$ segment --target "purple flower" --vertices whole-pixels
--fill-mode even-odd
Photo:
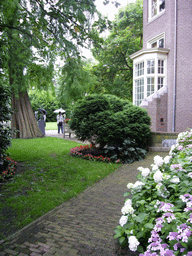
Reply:
[[[168,234],[167,239],[169,239],[171,241],[172,240],[176,240],[178,235],[180,235],[176,232],[169,232],[169,236]]]
[[[172,212],[174,211],[170,208],[174,207],[174,205],[170,203],[161,202],[161,204],[159,208],[159,210],[166,212],[169,212],[167,211]]]
[[[188,228],[187,224],[183,223],[185,224],[182,224],[178,227],[181,228],[183,230],[187,228]]]
[[[162,248],[167,249],[168,245],[166,244],[162,244],[162,246],[161,244]]]
[[[186,197],[191,197],[191,195],[189,194],[184,194],[184,197],[188,198]]]
[[[190,218],[186,221],[192,223],[192,214],[190,214]]]
[[[174,256],[175,255],[173,251],[171,250],[169,250],[167,249],[164,255],[165,256]]]
[[[153,253],[149,251],[147,251],[143,254],[139,254],[139,256],[158,256],[158,254],[154,252]]]
[[[192,256],[192,251],[189,251],[186,256]]]
[[[151,236],[148,241],[149,242],[156,242],[160,239],[158,234],[157,231],[152,230],[151,235]]]
[[[182,171],[186,172],[187,171],[183,169],[181,164],[171,164],[170,169],[176,172],[181,171]]]
[[[181,146],[180,144],[177,148],[177,150],[181,151],[183,148],[182,144]]]
[[[182,248],[182,245],[180,243],[176,243],[173,247],[174,247],[174,250],[179,250],[177,249]]]
[[[192,208],[188,207],[184,209],[185,212],[192,211]]]

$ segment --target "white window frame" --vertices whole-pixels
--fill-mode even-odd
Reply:
[[[156,8],[157,10],[155,15],[152,15],[152,10],[153,0],[148,0],[148,21],[150,21],[154,19],[165,12],[165,7],[164,9],[160,11],[160,6],[163,0],[156,0]]]
[[[147,97],[148,97],[154,93],[155,91],[155,77],[153,76],[148,76],[147,78]],[[148,82],[150,79],[150,83],[148,83]],[[153,83],[152,81],[153,79]]]
[[[144,75],[144,62],[140,62],[140,63],[135,64],[135,76],[138,77],[136,76],[140,76]]]
[[[133,72],[134,76],[133,77],[133,104],[136,105],[141,105],[139,104],[143,102],[141,101],[146,99],[163,87],[167,87],[167,55],[159,53],[158,54],[158,49],[156,52],[152,51],[148,53],[142,55],[134,59]],[[144,74],[140,76],[136,76],[136,66],[144,61]],[[147,64],[149,60],[154,60],[154,73],[148,73],[147,70]],[[144,94],[140,93],[140,91],[142,92],[142,89],[138,89],[138,84],[137,80],[141,79],[142,78],[143,78],[144,84],[143,86],[144,90]],[[150,88],[149,89],[148,82],[147,78],[154,78],[154,85],[153,83],[152,85],[150,81]],[[161,68],[160,73],[158,72],[159,68]],[[160,67],[159,64],[159,60],[160,62]],[[139,93],[142,95],[138,95]]]
[[[134,71],[133,69],[135,79],[134,80],[134,92],[133,90],[134,96],[134,104],[139,106],[144,98],[144,71],[145,67],[144,60],[141,61],[134,64]]]
[[[135,86],[134,94],[135,92],[134,97],[135,101],[134,104],[138,106],[139,106],[144,98],[144,77],[139,78],[135,79],[135,80],[134,88]]]
[[[155,73],[155,59],[154,58],[152,59],[148,59],[147,62],[147,75],[151,75]]]
[[[152,46],[155,42],[157,44],[156,48],[160,48],[159,45],[159,41],[162,39],[164,39],[164,47],[162,48],[165,48],[165,32],[162,33],[155,37],[149,40],[148,39],[147,46],[148,49],[153,48]]]

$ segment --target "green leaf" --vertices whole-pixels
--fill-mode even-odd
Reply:
[[[131,193],[130,192],[126,192],[125,194],[124,192],[124,197],[126,197],[130,195]]]
[[[114,237],[115,238],[120,238],[121,236],[120,232],[119,234],[115,234]]]
[[[137,251],[141,253],[144,253],[144,250],[142,246],[140,244],[137,248]]]
[[[120,244],[121,244],[125,241],[125,237],[121,237],[119,240]]]
[[[136,202],[139,204],[143,205],[147,202],[145,200],[141,200]]]
[[[153,227],[154,225],[150,223],[148,223],[144,225],[145,227],[149,229],[153,229]]]
[[[137,216],[133,217],[133,220],[134,218],[137,222],[142,223],[144,220],[146,216],[147,216],[149,215],[145,213],[141,213]]]

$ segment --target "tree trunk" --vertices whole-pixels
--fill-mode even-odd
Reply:
[[[38,126],[37,121],[33,112],[27,92],[23,93],[19,93],[19,97],[16,97],[13,93],[12,96],[12,106],[14,113],[13,111],[12,118],[12,129],[17,131],[16,132],[13,137],[16,138],[26,138],[24,139],[33,138],[42,137],[44,136],[40,130]]]

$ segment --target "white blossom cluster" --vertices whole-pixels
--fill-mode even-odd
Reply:
[[[134,213],[134,210],[132,206],[132,201],[133,200],[129,199],[125,201],[124,205],[121,210],[121,213],[124,215],[120,218],[119,223],[122,227],[127,223],[128,219],[128,217],[129,215]]]
[[[129,244],[129,249],[132,251],[136,251],[137,250],[137,246],[140,244],[136,237],[134,236],[130,236],[128,240]]]
[[[169,155],[164,158],[158,155],[154,157],[154,161],[150,168],[138,167],[139,175],[139,180],[134,183],[128,183],[127,188],[131,191],[132,199],[126,200],[121,210],[122,216],[119,221],[120,226],[125,230],[124,235],[128,237],[129,249],[132,251],[137,251],[139,243],[142,248],[142,240],[138,241],[137,238],[137,232],[142,233],[142,230],[151,229],[151,237],[149,240],[150,245],[147,247],[147,251],[139,256],[174,255],[175,251],[186,252],[182,243],[189,243],[192,235],[192,195],[188,194],[181,195],[177,200],[182,200],[182,202],[186,203],[186,207],[180,210],[187,216],[185,222],[187,223],[183,223],[176,228],[175,224],[179,215],[174,215],[176,207],[180,208],[183,203],[176,205],[172,204],[181,191],[185,191],[185,184],[190,184],[186,191],[190,191],[192,175],[191,167],[192,159],[192,129],[178,135],[177,144],[172,146]],[[156,224],[150,222],[150,213],[151,211],[159,216],[156,220]],[[166,242],[163,236],[161,238],[161,233],[162,227],[164,232],[169,232],[166,237]],[[172,225],[175,231],[171,231],[164,229],[168,225]],[[136,224],[133,230],[133,225],[129,230],[128,220]],[[177,241],[171,249],[169,241],[173,241],[173,240]],[[192,255],[192,250],[190,253],[185,255]],[[149,213],[149,221],[147,218]]]

